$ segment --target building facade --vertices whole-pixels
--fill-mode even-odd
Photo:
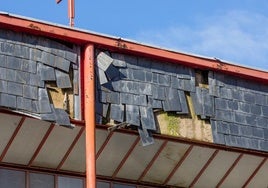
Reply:
[[[0,187],[25,188],[67,188],[97,188],[168,187],[267,187],[268,158],[268,72],[231,64],[217,59],[201,57],[146,45],[118,38],[80,30],[4,13],[0,13],[0,127]]]

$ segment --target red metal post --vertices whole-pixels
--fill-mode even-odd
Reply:
[[[74,4],[74,0],[68,0],[68,15],[70,23],[69,21],[69,23],[71,27],[74,27],[74,21],[75,11]]]
[[[95,188],[96,186],[96,170],[95,147],[95,97],[94,95],[95,91],[94,70],[94,47],[91,43],[85,47],[83,63],[84,73],[83,71],[84,81],[84,110],[85,126],[86,144],[85,142],[86,150],[86,188]]]

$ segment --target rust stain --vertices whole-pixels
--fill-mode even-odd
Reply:
[[[116,41],[116,45],[118,48],[127,49],[128,49],[127,45],[123,42],[122,43],[121,39],[119,39]]]
[[[28,27],[32,29],[33,29],[41,31],[40,27],[37,26],[32,23],[28,26]]]

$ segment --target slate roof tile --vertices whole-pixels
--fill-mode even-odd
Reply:
[[[52,67],[48,66],[38,63],[37,69],[38,68],[40,72],[40,74],[41,80],[46,81],[55,81],[56,79],[55,73],[55,69]]]
[[[16,96],[14,95],[6,94],[4,93],[0,93],[0,106],[8,107],[10,108],[14,108],[15,110],[16,106]]]
[[[118,104],[120,105],[116,104],[111,104],[110,111],[110,118],[114,120],[119,122],[123,122],[124,120],[124,105]]]
[[[104,71],[106,71],[113,61],[113,59],[105,53],[104,52],[100,52],[97,56],[97,66]]]
[[[140,112],[141,120],[142,127],[143,129],[156,130],[156,127],[154,117],[153,111],[151,107],[146,107],[140,106],[139,108]]]
[[[139,108],[138,106],[130,105],[126,105],[126,122],[132,125],[140,126],[140,119]]]
[[[55,59],[55,64],[54,66],[61,70],[66,71],[64,72],[69,72],[70,68],[70,61],[67,60],[58,56],[54,57]]]
[[[7,90],[8,94],[20,96],[22,96],[23,92],[22,84],[20,84],[13,82],[8,82],[7,86]]]
[[[69,74],[63,72],[58,70],[55,70],[56,75],[56,79],[57,87],[60,88],[71,88],[72,86],[70,79]]]
[[[154,140],[150,132],[147,131],[149,130],[139,127],[138,130],[141,140],[142,144],[142,146],[147,146],[153,144],[154,144]]]

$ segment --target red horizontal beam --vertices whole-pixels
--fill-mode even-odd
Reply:
[[[219,71],[222,72],[242,77],[256,80],[268,83],[268,72],[244,67],[236,65],[234,65],[214,59],[204,58],[172,51],[154,47],[125,40],[118,38],[109,37],[91,33],[85,31],[62,27],[54,25],[50,23],[45,23],[40,21],[17,17],[7,14],[0,14],[0,27],[3,28],[12,29],[16,31],[24,32],[51,37],[79,44],[84,44],[91,43],[114,50],[120,51],[126,53],[137,54],[154,58],[170,61],[170,62],[184,64],[195,68]]]

